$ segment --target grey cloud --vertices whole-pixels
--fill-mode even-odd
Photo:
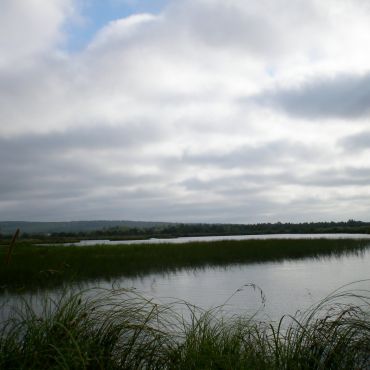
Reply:
[[[160,136],[160,130],[156,131],[138,124],[133,126],[117,127],[97,126],[93,128],[78,128],[64,132],[34,135],[26,135],[9,138],[0,138],[0,165],[1,171],[0,194],[0,201],[39,199],[45,207],[52,199],[75,199],[79,196],[83,199],[90,194],[108,188],[114,191],[119,188],[136,187],[140,184],[154,184],[161,180],[161,174],[135,174],[131,168],[145,160],[145,156],[140,153],[140,148],[154,143]],[[1,217],[5,208],[0,208]]]
[[[164,192],[161,197],[153,191],[152,196],[147,195],[144,199],[138,193],[136,198],[129,194],[112,194],[87,198],[80,197],[75,199],[51,199],[41,205],[38,199],[31,199],[6,203],[0,201],[1,215],[3,220],[5,214],[7,219],[19,219],[20,213],[23,220],[62,220],[71,219],[75,220],[82,219],[99,219],[103,213],[105,219],[119,219],[191,222],[225,222],[253,222],[258,216],[271,210],[274,202],[261,198],[253,198],[243,204],[232,202],[226,205],[222,202],[196,202],[192,201],[182,202],[170,198]],[[264,220],[262,215],[259,220]]]
[[[320,153],[313,148],[301,143],[281,140],[255,145],[245,145],[225,153],[208,153],[202,154],[184,153],[183,158],[184,162],[202,165],[210,165],[227,168],[242,167],[272,166],[285,163],[292,163],[303,159],[308,160],[317,159]]]
[[[269,172],[265,173],[261,172],[257,169],[254,169],[254,171],[237,175],[230,175],[226,177],[221,177],[207,180],[196,177],[192,177],[182,181],[179,185],[186,187],[186,189],[193,191],[217,191],[218,193],[231,195],[236,193],[243,194],[260,194],[268,190],[273,186],[284,184],[290,184],[296,182],[295,176],[287,171],[280,171],[277,173],[271,173]]]
[[[332,188],[340,189],[349,186],[362,187],[370,185],[370,167],[344,166],[340,168],[333,168],[329,167],[325,169],[314,170],[304,175],[300,175],[298,170],[293,173],[287,172],[282,172],[281,174],[274,176],[265,175],[267,181],[271,181],[270,184],[282,184],[286,184],[302,186],[308,189],[311,187]]]
[[[176,18],[178,28],[185,27],[184,32],[193,34],[200,40],[212,46],[219,47],[239,47],[259,51],[263,48],[271,41],[271,37],[274,33],[273,25],[261,14],[249,14],[233,4],[222,2],[210,3],[212,2],[200,2],[195,5],[191,2],[185,5],[182,1],[178,8],[170,9]]]
[[[263,167],[261,169],[255,168],[250,172],[236,175],[232,175],[211,179],[202,179],[198,177],[192,177],[183,181],[178,185],[183,186],[188,190],[195,192],[210,192],[229,197],[236,197],[241,198],[248,197],[263,196],[271,190],[286,186],[294,186],[305,187],[308,192],[314,187],[339,189],[349,186],[363,187],[370,185],[370,167],[346,167],[338,169],[329,168],[322,170],[313,171],[306,175],[300,175],[298,171],[294,167],[288,170],[281,170],[277,173],[266,172]]]
[[[339,189],[343,187],[350,186],[362,187],[370,185],[370,167],[345,167],[338,169],[333,169],[329,168],[325,170],[321,170],[313,172],[306,176],[295,176],[295,183],[304,186],[330,187]]]
[[[84,198],[96,192],[101,192],[105,191],[112,193],[124,189],[137,188],[141,186],[153,186],[164,179],[159,175],[138,175],[134,174],[128,169],[124,172],[125,166],[123,165],[120,172],[112,172],[102,166],[94,165],[95,163],[79,161],[76,164],[77,159],[71,160],[63,160],[61,157],[56,159],[46,159],[35,164],[29,162],[24,164],[24,166],[15,168],[11,171],[3,170],[3,176],[0,188],[0,200],[9,200],[14,199],[23,201],[30,198],[35,199],[39,199],[44,205],[51,199]]]
[[[157,141],[164,135],[160,127],[156,127],[143,123],[127,123],[123,126],[98,125],[86,127],[80,127],[60,132],[53,132],[46,134],[30,134],[17,136],[9,138],[0,138],[0,161],[5,166],[7,161],[14,160],[22,161],[31,157],[38,158],[41,156],[59,154],[67,150],[82,150],[87,149],[91,150],[118,149],[129,149],[135,147],[136,149],[151,142]]]
[[[318,78],[312,81],[306,83],[296,88],[284,88],[271,91],[266,91],[248,100],[271,108],[281,110],[291,116],[300,117],[308,119],[328,119],[332,118],[349,119],[365,117],[369,115],[370,111],[370,74],[360,75],[341,74],[331,78]]]
[[[341,140],[340,139],[339,145],[343,148],[348,151],[353,151],[355,152],[370,149],[370,131],[364,131],[357,134],[350,136],[347,137]]]
[[[302,37],[307,34],[314,35],[318,24],[325,25],[314,3],[300,0],[294,2],[282,0],[238,1],[228,2],[217,0],[212,1],[184,0],[171,3],[165,11],[168,23],[173,28],[176,36],[189,37],[196,39],[198,43],[202,43],[215,48],[245,50],[255,54],[272,57],[290,49],[302,48]],[[291,33],[290,23],[299,24],[299,28]],[[306,38],[306,47],[312,40]]]

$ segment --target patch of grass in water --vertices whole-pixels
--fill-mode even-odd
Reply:
[[[330,257],[328,256],[341,256],[353,253],[363,253],[370,245],[369,240],[331,240],[320,239],[316,240],[255,240],[233,241],[198,242],[180,244],[100,245],[79,247],[73,246],[40,246],[24,243],[20,243],[15,246],[10,264],[1,266],[0,273],[0,288],[11,290],[24,289],[36,289],[60,286],[65,283],[73,283],[104,278],[112,279],[124,276],[139,276],[151,273],[162,272],[169,272],[184,268],[197,268],[207,266],[225,266],[230,264],[251,263],[289,259]],[[5,259],[6,247],[1,247],[0,252],[0,261]]]

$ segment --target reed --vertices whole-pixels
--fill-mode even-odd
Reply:
[[[20,229],[18,228],[12,238],[9,245],[8,252],[6,258],[6,263],[8,266],[11,260],[11,257],[14,246],[17,239],[20,233]]]
[[[252,318],[244,317],[236,317],[227,319],[214,317],[209,311],[199,317],[194,318],[185,328],[185,341],[177,347],[178,369],[196,369],[200,368],[213,369],[308,369],[368,369],[370,365],[370,297],[368,291],[337,291],[303,313],[293,316],[284,316],[277,323],[257,322]]]
[[[155,368],[162,368],[166,362],[168,348],[173,339],[164,328],[169,328],[170,324],[165,314],[168,308],[164,306],[157,305],[133,292],[123,290],[115,291],[94,291],[94,298],[83,293],[69,294],[56,301],[46,297],[42,305],[42,311],[35,311],[29,303],[25,301],[21,307],[17,309],[14,315],[2,324],[2,329],[0,343],[0,369],[6,369],[116,369],[137,369],[144,368],[149,365]]]
[[[205,311],[182,302],[187,311],[186,316],[180,316],[176,307],[179,303],[160,305],[134,291],[126,290],[101,290],[82,292],[68,295],[56,302],[46,297],[42,311],[36,313],[27,302],[11,317],[1,324],[0,341],[0,369],[7,369],[163,369],[308,369],[364,370],[370,367],[370,291],[337,291],[305,312],[294,317],[283,317],[278,323],[258,322],[255,317],[224,317],[219,309]]]
[[[370,246],[370,241],[366,240],[262,240],[199,242],[180,244],[102,245],[81,247],[71,246],[40,246],[19,242],[13,252],[11,264],[3,266],[0,270],[0,288],[11,290],[26,289],[36,289],[60,286],[66,284],[101,279],[112,279],[122,277],[140,276],[151,273],[171,272],[184,268],[201,268],[207,266],[224,266],[232,264],[251,263],[270,261],[278,261],[287,259],[318,258],[364,253]],[[6,246],[0,249],[0,257],[6,254]]]

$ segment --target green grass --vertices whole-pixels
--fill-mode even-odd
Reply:
[[[225,266],[230,264],[251,263],[289,259],[296,259],[309,257],[318,258],[328,256],[338,256],[353,253],[361,253],[370,247],[370,242],[365,240],[259,240],[237,241],[199,242],[181,244],[135,245],[113,245],[80,247],[70,246],[38,246],[21,242],[15,245],[10,264],[5,264],[7,246],[2,246],[0,250],[0,290],[36,289],[54,287],[67,283],[73,283],[104,278],[112,279],[124,276],[135,276],[158,272],[167,272],[185,268],[195,268],[207,266]]]
[[[96,292],[90,299],[88,292],[67,296],[55,303],[46,297],[42,312],[37,314],[25,303],[12,318],[1,324],[0,339],[0,369],[187,369],[274,369],[278,370],[301,369],[365,370],[370,368],[370,291],[337,292],[299,316],[292,318],[284,317],[279,323],[258,322],[249,317],[221,317],[218,310],[204,311],[182,303],[188,310],[188,320],[184,320],[177,312],[174,305],[159,305],[131,291],[122,290]]]

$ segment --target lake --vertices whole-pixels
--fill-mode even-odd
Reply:
[[[368,249],[355,252],[347,252],[341,255],[315,258],[306,258],[273,262],[225,265],[221,267],[209,266],[198,268],[183,268],[174,272],[150,274],[134,278],[121,278],[113,281],[101,280],[82,284],[80,287],[87,288],[99,287],[110,288],[112,284],[116,287],[134,288],[143,293],[148,297],[152,297],[160,302],[167,302],[179,299],[184,300],[202,308],[209,308],[224,305],[223,310],[231,314],[254,314],[258,309],[261,319],[277,320],[284,314],[293,314],[298,310],[304,310],[330,293],[341,286],[356,281],[362,281],[346,288],[349,289],[361,288],[370,290],[370,271],[370,240]],[[2,296],[1,301],[9,300],[10,304],[17,304],[19,296],[12,294]],[[61,293],[57,290],[49,292],[55,297]],[[38,294],[32,294],[35,303],[38,299]],[[8,309],[4,308],[2,313],[7,315]],[[314,240],[319,235],[309,235]],[[272,236],[258,236],[258,238],[269,238]],[[327,237],[333,238],[333,234],[329,233]],[[292,236],[302,238],[302,234]],[[30,293],[22,295],[31,297]],[[287,238],[286,234],[280,238]]]

